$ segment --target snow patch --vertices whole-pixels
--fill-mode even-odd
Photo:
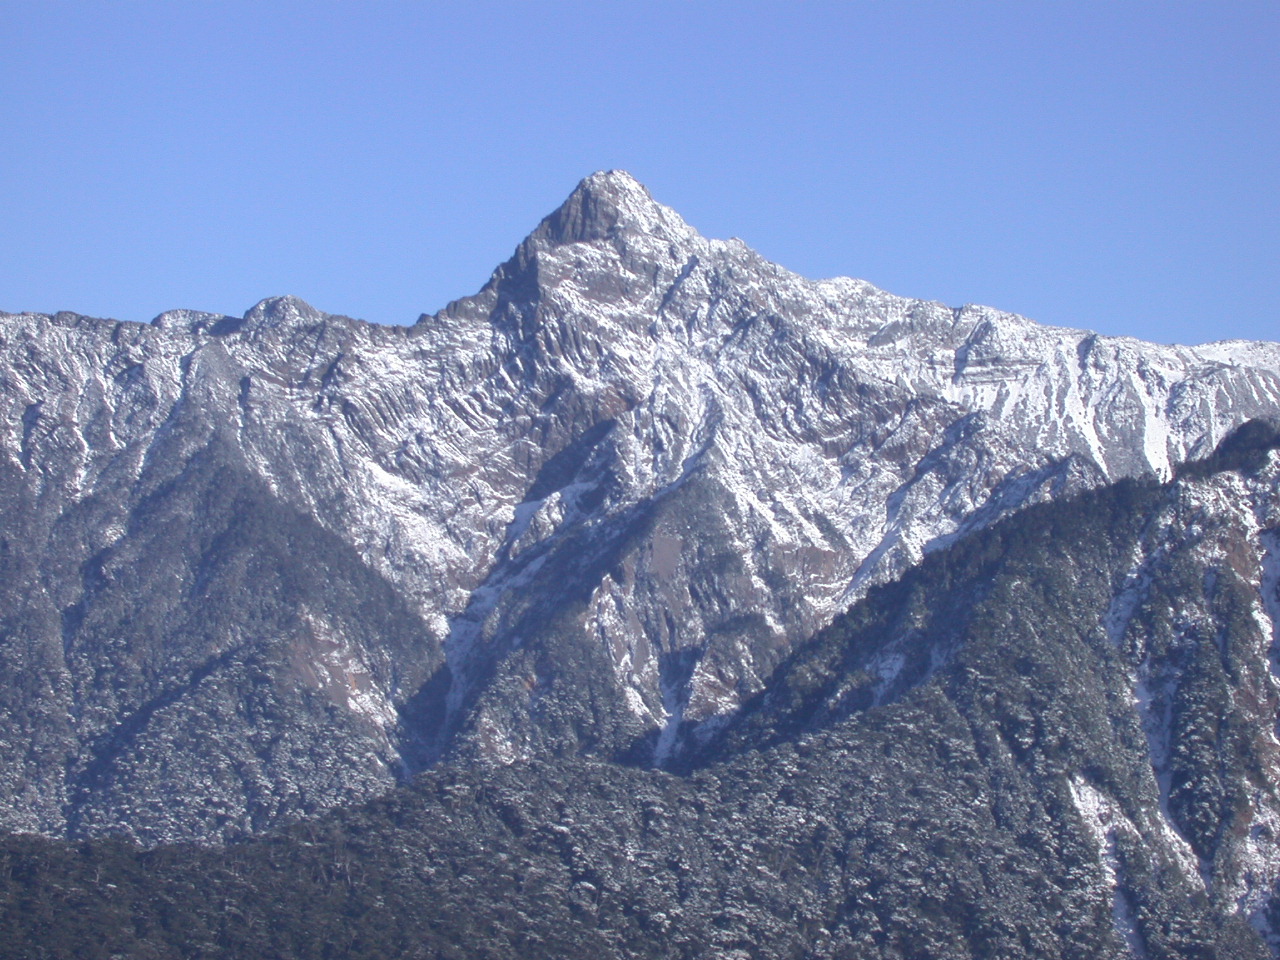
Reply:
[[[1094,840],[1102,877],[1103,888],[1110,892],[1112,909],[1113,927],[1124,943],[1132,957],[1143,960],[1149,956],[1139,928],[1133,901],[1122,880],[1121,869],[1116,847],[1116,832],[1124,832],[1138,838],[1138,830],[1123,814],[1115,803],[1080,776],[1074,776],[1067,782],[1074,805]]]

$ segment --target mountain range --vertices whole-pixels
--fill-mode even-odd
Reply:
[[[475,294],[402,328],[324,314],[293,298],[266,299],[240,318],[177,310],[144,324],[62,315],[0,315],[0,795],[7,938],[19,952],[80,934],[58,918],[92,904],[79,944],[133,956],[557,956],[1268,957],[1280,948],[1280,743],[1277,739],[1280,344],[1238,341],[1179,348],[1046,326],[990,308],[901,299],[856,279],[810,281],[764,260],[739,241],[706,240],[625,172],[587,177]]]

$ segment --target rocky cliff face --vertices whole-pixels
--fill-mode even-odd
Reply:
[[[0,567],[1,816],[9,829],[77,836],[121,832],[147,841],[228,838],[377,793],[442,757],[486,763],[582,754],[639,764],[680,765],[708,746],[795,646],[855,600],[932,552],[1023,507],[1132,476],[1170,477],[1175,464],[1207,455],[1232,428],[1280,406],[1280,345],[1234,342],[1182,349],[1047,327],[998,311],[899,299],[858,280],[809,281],[761,259],[739,242],[704,239],[624,173],[595,174],[529,236],[479,293],[402,329],[322,314],[292,298],[263,301],[242,319],[176,311],[143,325],[63,315],[0,318]],[[1246,533],[1241,582],[1255,583],[1267,550],[1263,524]],[[1174,642],[1128,637],[1123,601],[1116,614],[1117,644],[1163,650]],[[1147,664],[1147,695],[1158,713],[1168,676]],[[1205,515],[1233,517],[1226,494]]]

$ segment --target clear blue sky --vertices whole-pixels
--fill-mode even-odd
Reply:
[[[808,276],[857,275],[900,295],[995,305],[1047,322],[1189,343],[1235,336],[1280,340],[1275,291],[1280,262],[1280,3],[1227,3],[606,2],[406,3],[0,2],[0,211],[0,310],[74,311],[142,321],[175,306],[239,314],[263,297],[291,292],[328,311],[401,324],[476,290],[538,220],[594,169],[626,168],[707,236],[739,236],[766,256]]]

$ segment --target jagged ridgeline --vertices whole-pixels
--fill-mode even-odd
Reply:
[[[731,951],[753,936],[780,955],[1096,956],[1106,943],[1140,956],[1251,956],[1267,940],[1276,881],[1273,632],[1276,612],[1274,424],[1280,405],[1280,345],[1239,341],[1175,348],[1045,326],[999,311],[902,299],[853,279],[809,281],[763,260],[740,242],[705,239],[623,172],[592,175],[521,244],[478,293],[404,328],[324,314],[291,297],[264,301],[241,318],[175,310],[145,325],[65,315],[0,315],[0,827],[71,841],[116,837],[157,849],[16,840],[15,884],[61,883],[59,870],[123,871],[95,910],[153,918],[119,937],[232,944],[201,903],[171,901],[203,870],[248,917],[274,917],[273,897],[317,897],[294,927],[270,924],[285,956],[392,951],[385,941],[342,941],[362,908],[442,951],[582,950]],[[273,836],[295,822],[303,833],[211,853],[157,845]],[[149,911],[142,870],[171,877],[169,921]],[[471,947],[453,907],[478,897]],[[576,851],[604,858],[610,879],[579,870]],[[423,826],[400,836],[397,817]]]
[[[579,757],[544,758],[495,766],[445,762],[388,797],[225,850],[191,846],[142,850],[112,840],[72,845],[36,838],[10,838],[0,854],[2,956],[47,956],[558,957],[1266,958],[1277,913],[1277,696],[1269,659],[1273,640],[1253,570],[1271,566],[1257,538],[1260,523],[1275,523],[1279,433],[1258,423],[1174,482],[1132,481],[1025,511],[934,554],[897,581],[878,588],[797,650],[682,776]]]

